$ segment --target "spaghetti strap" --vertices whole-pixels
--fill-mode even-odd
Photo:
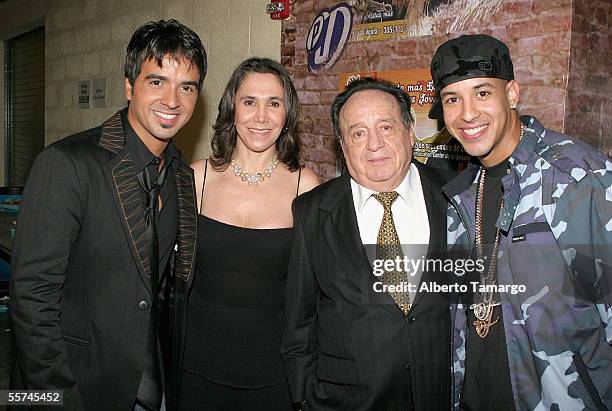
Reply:
[[[298,170],[298,179],[296,191],[296,198],[299,194],[299,188],[301,177],[301,173],[302,167],[300,166]]]
[[[201,197],[200,201],[200,205],[199,214],[201,214],[202,204],[203,206],[203,200],[204,188],[206,177],[207,171],[208,159],[206,159],[205,162],[205,167],[202,185]]]

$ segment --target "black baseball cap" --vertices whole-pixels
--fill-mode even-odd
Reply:
[[[464,35],[446,42],[439,46],[432,59],[430,69],[434,86],[436,90],[436,99],[428,115],[430,119],[439,119],[443,117],[443,111],[439,93],[446,86],[453,83],[472,78],[498,78],[506,80],[514,80],[513,66],[508,48],[504,43],[493,37],[482,34],[477,35]]]

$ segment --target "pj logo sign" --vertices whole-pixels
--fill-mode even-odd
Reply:
[[[334,8],[322,10],[314,20],[309,30],[306,45],[308,53],[308,63],[310,71],[315,72],[332,67],[341,54],[349,38],[352,26],[352,14],[351,7],[345,3],[339,3]]]

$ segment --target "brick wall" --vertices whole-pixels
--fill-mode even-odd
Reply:
[[[321,9],[334,7],[339,1],[325,0],[295,0],[293,17],[284,22],[282,30],[282,60],[291,70],[302,104],[302,115],[300,123],[304,161],[327,180],[335,175],[335,145],[329,112],[329,106],[338,89],[339,73],[351,71],[374,71],[428,68],[431,57],[438,45],[450,38],[463,34],[483,32],[501,39],[508,45],[515,67],[515,76],[521,87],[520,113],[536,115],[548,128],[562,130],[568,126],[567,113],[575,117],[582,110],[591,110],[591,117],[600,119],[598,130],[610,130],[610,103],[610,76],[602,77],[603,69],[610,73],[610,6],[607,0],[588,2],[565,0],[504,0],[499,10],[489,21],[472,23],[469,30],[453,33],[380,41],[348,43],[341,57],[331,69],[315,74],[308,71],[305,43],[310,25]],[[590,43],[592,53],[599,53],[602,69],[591,74],[588,66],[589,57],[583,54],[580,61],[570,67],[570,47],[578,48],[578,39],[573,38],[572,21],[582,16],[586,21],[581,32]],[[592,135],[598,138],[594,129],[584,133],[580,124],[571,131],[577,136],[593,143]],[[586,90],[576,98],[572,98],[572,90]],[[596,83],[607,81],[607,89],[602,91]],[[434,27],[434,32],[445,32],[439,27]],[[582,88],[590,82],[594,83],[592,87]],[[593,4],[577,6],[577,2]],[[573,50],[573,58],[580,52]],[[566,109],[569,99],[569,106],[577,108]],[[595,14],[599,16],[592,25]]]
[[[566,105],[565,128],[568,133],[579,136],[585,141],[612,157],[612,105],[612,3],[608,0],[593,0],[591,1],[575,1],[572,23],[571,55]]]

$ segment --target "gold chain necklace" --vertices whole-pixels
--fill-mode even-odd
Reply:
[[[484,295],[479,294],[481,301],[470,306],[473,311],[476,318],[474,322],[475,329],[478,336],[483,339],[488,335],[491,327],[499,321],[499,317],[493,320],[494,307],[501,304],[498,302],[494,302],[494,294],[493,287],[488,287]],[[476,203],[476,210],[475,214],[476,224],[476,242],[477,260],[484,260],[482,225],[482,218],[484,184],[486,172],[485,168],[481,167]],[[484,278],[481,274],[481,281],[485,286],[496,285],[496,279],[497,256],[500,240],[500,230],[497,228],[493,247],[487,272]],[[500,208],[500,213],[503,208],[503,199]]]
[[[486,276],[481,276],[481,283],[484,283],[486,290],[484,295],[478,294],[480,301],[469,306],[473,311],[476,318],[474,322],[475,329],[478,336],[483,339],[489,334],[490,328],[499,321],[499,316],[493,321],[494,307],[502,303],[494,301],[494,285],[497,285],[497,278],[496,274],[497,264],[497,256],[499,248],[500,238],[500,231],[497,227],[493,248]],[[485,167],[481,167],[478,186],[475,215],[476,225],[476,243],[477,259],[481,260],[484,258],[482,224],[483,217],[482,217],[484,185],[486,171]],[[521,128],[519,142],[522,140],[525,128],[521,123]],[[500,207],[500,214],[503,209],[504,204],[503,198]]]
[[[250,186],[256,186],[260,183],[263,182],[265,177],[271,177],[274,170],[277,166],[279,162],[276,156],[271,164],[267,168],[260,172],[250,173],[243,172],[240,166],[236,162],[235,160],[232,160],[231,165],[233,168],[233,174],[238,177],[245,182]]]

